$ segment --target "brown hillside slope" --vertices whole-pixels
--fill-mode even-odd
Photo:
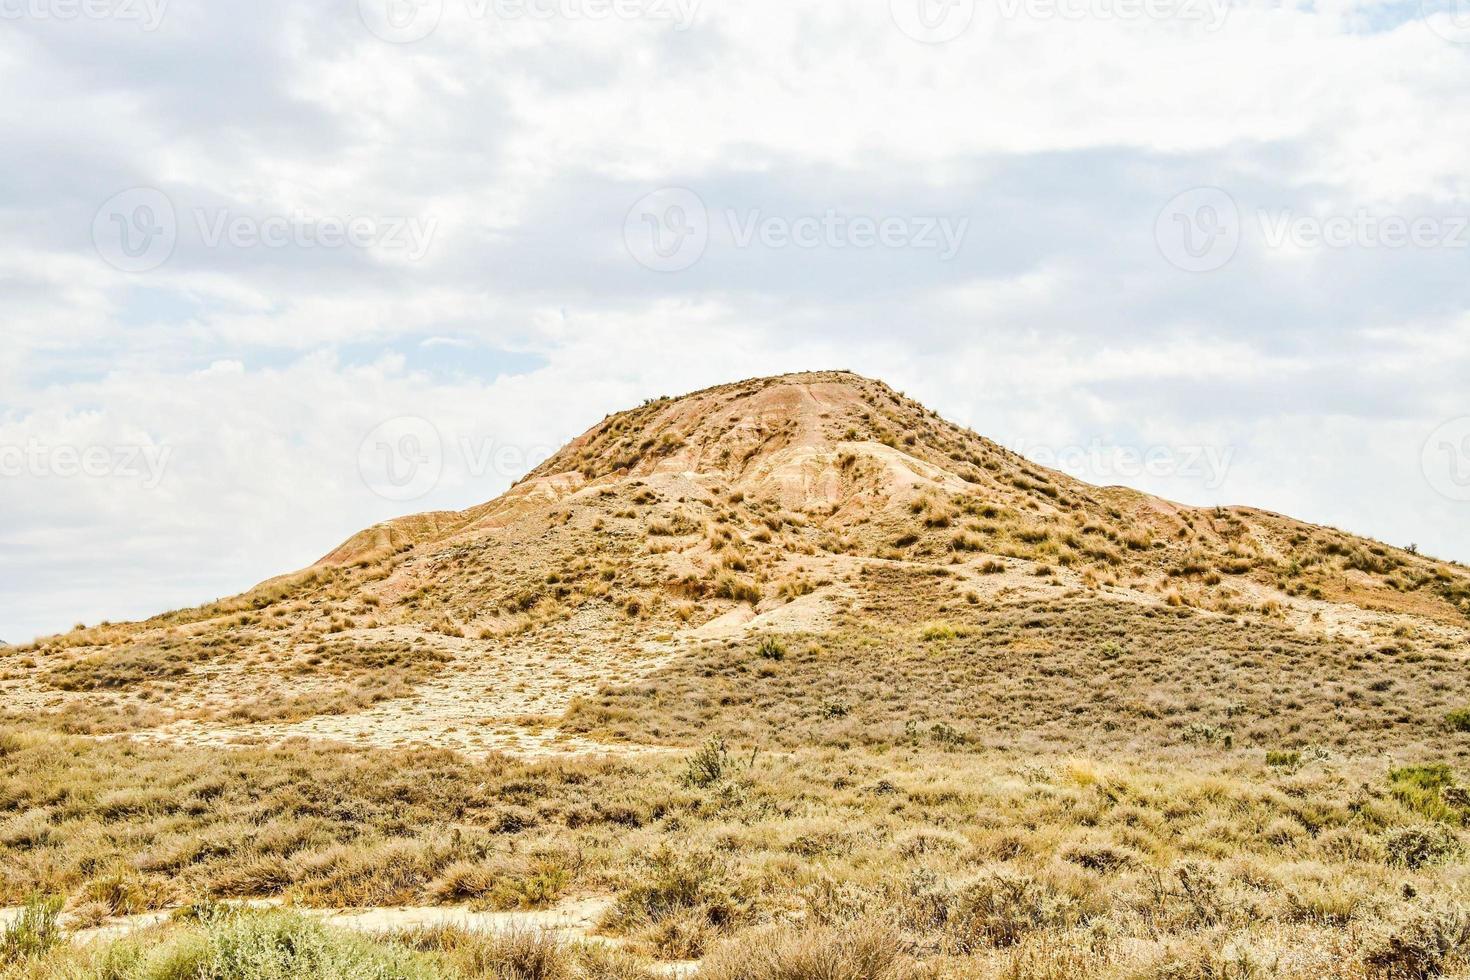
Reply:
[[[817,636],[863,660],[848,639],[882,637],[911,645],[918,631],[958,629],[954,655],[975,669],[1006,664],[1007,683],[1024,686],[1032,668],[1043,693],[1018,722],[1024,732],[1058,738],[1087,719],[1094,685],[1128,662],[1099,665],[1086,650],[1110,635],[1134,643],[1140,656],[1168,651],[1170,672],[1199,677],[1221,712],[1242,678],[1210,673],[1225,659],[1262,686],[1254,711],[1276,720],[1283,709],[1269,689],[1293,681],[1308,690],[1333,677],[1330,737],[1348,737],[1344,712],[1356,707],[1352,669],[1366,658],[1402,672],[1431,714],[1460,696],[1418,664],[1462,667],[1470,622],[1470,575],[1456,566],[1251,508],[1188,508],[1122,488],[1098,488],[1028,462],[873,380],[840,371],[751,380],[648,403],[602,420],[498,499],[466,511],[410,516],[362,531],[308,570],[272,580],[239,597],[137,623],[84,629],[6,653],[5,690],[13,705],[49,711],[70,727],[217,741],[302,734],[393,744],[424,742],[470,749],[583,750],[613,742],[642,746],[672,734],[618,723],[617,686],[670,676],[722,645],[779,633]],[[1177,730],[1190,721],[1143,706],[1144,729]],[[960,721],[983,727],[990,709],[972,697]],[[1046,669],[1073,673],[1076,685],[1046,683]],[[671,680],[668,691],[699,700],[701,692]],[[1055,627],[1039,637],[1024,624],[1039,617]]]

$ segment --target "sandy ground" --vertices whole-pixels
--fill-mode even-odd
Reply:
[[[455,661],[438,677],[421,685],[413,697],[393,700],[355,714],[314,716],[297,722],[225,725],[189,719],[132,735],[137,739],[212,746],[273,744],[295,738],[340,742],[364,747],[399,748],[422,746],[450,749],[475,758],[499,752],[525,758],[603,755],[650,755],[679,750],[663,746],[600,742],[562,731],[548,722],[562,715],[576,697],[593,697],[602,685],[636,683],[704,640],[736,638],[750,631],[820,632],[830,627],[836,606],[854,595],[847,585],[835,584],[789,603],[774,603],[760,611],[746,604],[703,625],[627,650],[592,641],[566,652],[554,652],[540,646],[462,647],[455,652]],[[569,638],[577,635],[575,621],[560,628]],[[216,692],[226,702],[241,692]]]
[[[527,757],[606,754],[644,754],[668,751],[662,747],[599,743],[539,723],[537,719],[559,717],[576,697],[592,696],[603,683],[631,683],[655,670],[683,650],[684,642],[649,643],[633,656],[589,649],[555,656],[530,647],[466,651],[439,677],[422,685],[413,697],[389,701],[357,714],[318,716],[291,723],[223,726],[190,720],[135,734],[135,738],[201,745],[271,744],[294,738],[335,741],[362,746],[388,748],[427,746],[451,749],[475,758],[498,752]]]
[[[615,939],[596,935],[597,923],[613,901],[607,896],[588,896],[565,901],[545,910],[505,912],[477,912],[465,907],[387,907],[345,910],[293,908],[295,912],[331,926],[371,934],[388,934],[411,929],[453,926],[473,932],[500,933],[523,931],[548,932],[563,941],[615,943]],[[176,910],[171,909],[114,918],[101,925],[69,932],[74,943],[112,942],[136,931],[169,921]],[[696,962],[659,964],[660,971],[674,977],[692,975],[697,969]],[[225,903],[239,907],[262,908],[283,907],[278,899]],[[20,918],[22,908],[0,908],[0,930]],[[64,914],[61,919],[62,928],[68,928],[68,916]]]

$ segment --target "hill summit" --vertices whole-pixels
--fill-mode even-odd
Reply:
[[[632,723],[627,691],[656,691],[706,704],[712,691],[689,680],[692,664],[714,671],[729,644],[799,642],[842,651],[874,676],[927,643],[970,642],[968,669],[1001,670],[1030,701],[1015,723],[1032,734],[1084,723],[1104,679],[1124,697],[1126,657],[1096,660],[1097,647],[1167,657],[1169,675],[1201,669],[1207,702],[1241,696],[1251,657],[1310,689],[1328,665],[1393,652],[1464,658],[1470,613],[1470,578],[1463,569],[1337,531],[1244,507],[1186,507],[1128,489],[1096,487],[1029,462],[874,380],[843,372],[814,372],[745,381],[647,403],[601,420],[499,498],[463,512],[419,514],[365,529],[306,570],[269,581],[238,597],[138,623],[83,629],[14,651],[40,667],[11,676],[6,689],[17,704],[62,706],[99,731],[129,730],[160,738],[222,741],[295,735],[395,744],[422,742],[474,751],[585,751],[617,743],[633,749],[696,730],[715,713],[691,709],[654,731]],[[1265,720],[1280,700],[1262,675],[1259,710]],[[971,698],[967,719],[982,725],[985,705]],[[866,737],[883,738],[891,725],[869,725]],[[1177,723],[1156,711],[1143,727]],[[892,682],[914,686],[917,678],[899,669]]]

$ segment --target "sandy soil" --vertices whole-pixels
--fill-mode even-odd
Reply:
[[[549,932],[561,941],[616,943],[614,938],[596,935],[597,923],[613,901],[607,896],[586,896],[567,900],[545,910],[501,912],[477,912],[465,907],[385,907],[345,910],[293,908],[298,913],[331,926],[371,934],[387,934],[413,929],[448,926],[486,934],[525,931]],[[101,925],[68,932],[72,940],[79,943],[112,942],[136,931],[167,922],[177,910],[170,909],[114,918]],[[657,968],[666,975],[678,977],[694,974],[698,963],[664,963]],[[278,899],[223,903],[239,907],[262,908],[284,907]],[[22,908],[0,908],[0,930],[20,918]],[[61,925],[69,930],[69,915],[62,914]]]
[[[500,647],[492,651],[464,651],[442,676],[422,685],[414,697],[389,701],[357,714],[317,716],[293,723],[223,726],[190,720],[135,734],[137,738],[216,746],[270,743],[296,738],[336,741],[370,747],[430,746],[455,750],[476,758],[499,751],[524,757],[603,754],[615,751],[621,755],[664,752],[663,746],[608,745],[563,732],[537,719],[559,717],[576,697],[592,696],[603,683],[630,683],[652,671],[680,652],[684,642],[647,643],[635,657],[590,649],[562,655],[546,654],[533,647]]]

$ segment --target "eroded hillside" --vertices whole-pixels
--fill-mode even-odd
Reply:
[[[498,499],[467,511],[406,517],[357,534],[310,569],[270,581],[239,597],[138,623],[87,628],[6,652],[4,682],[10,711],[43,712],[66,730],[223,742],[301,734],[382,744],[436,744],[470,750],[589,751],[608,739],[628,743],[629,731],[590,720],[587,706],[615,690],[767,634],[798,634],[861,650],[876,637],[913,649],[924,629],[956,632],[949,644],[961,660],[1014,675],[1016,652],[1029,650],[1039,670],[1065,667],[1077,685],[1041,685],[1032,704],[1052,706],[1030,726],[1039,734],[1089,718],[1094,684],[1127,685],[1126,660],[1096,660],[1078,651],[1110,642],[1157,652],[1150,628],[1183,620],[1196,642],[1169,641],[1166,667],[1194,675],[1214,701],[1224,701],[1250,663],[1351,701],[1362,664],[1403,676],[1398,691],[1414,690],[1426,723],[1460,696],[1470,610],[1470,577],[1463,569],[1332,530],[1245,508],[1188,508],[1122,488],[1097,488],[1032,464],[874,381],[843,373],[816,373],[750,381],[654,402],[604,419]],[[1248,636],[1258,640],[1213,687],[1203,666],[1219,643]],[[1086,619],[1086,636],[1014,625],[1028,619]],[[1239,711],[1277,718],[1292,714],[1291,699],[1262,697]],[[1302,724],[1327,715],[1319,702],[1299,706]],[[1182,724],[1219,725],[1203,715]],[[983,710],[964,720],[983,727]]]

